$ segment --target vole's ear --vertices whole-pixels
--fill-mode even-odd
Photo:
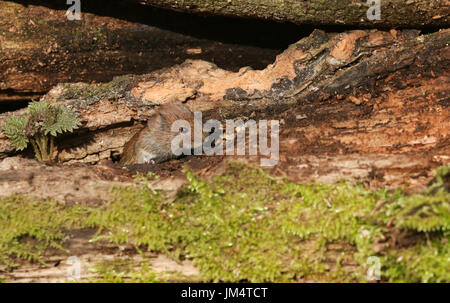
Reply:
[[[147,122],[147,127],[151,129],[162,129],[164,123],[164,119],[160,113],[154,113],[154,114],[150,116]]]

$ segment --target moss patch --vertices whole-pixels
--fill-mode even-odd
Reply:
[[[163,191],[150,190],[144,177],[137,179],[135,185],[113,189],[115,198],[103,206],[63,206],[54,201],[29,201],[22,197],[13,197],[0,201],[0,227],[4,232],[0,237],[0,262],[12,266],[17,258],[42,261],[41,255],[47,246],[59,247],[66,237],[62,230],[89,227],[97,228],[98,232],[92,241],[104,239],[116,244],[131,243],[139,249],[167,254],[176,260],[190,258],[201,271],[203,281],[251,282],[316,281],[367,281],[368,257],[375,256],[380,259],[382,280],[387,281],[428,282],[450,282],[449,237],[449,208],[450,194],[442,184],[448,173],[448,168],[442,168],[429,191],[419,195],[406,195],[399,191],[392,192],[387,190],[369,191],[358,185],[342,182],[333,185],[315,184],[296,184],[284,179],[273,178],[260,169],[230,162],[225,174],[208,182],[199,178],[193,172],[185,171],[190,184],[178,193],[175,200],[168,202]],[[110,264],[97,268],[101,281],[117,282],[130,281],[160,281],[147,265],[137,269],[117,264]],[[397,234],[406,234],[409,241],[400,239]]]
[[[135,76],[129,75],[125,75],[123,76],[117,76],[111,81],[107,83],[97,84],[75,83],[71,84],[60,84],[63,90],[61,95],[57,100],[77,99],[82,100],[86,100],[88,105],[94,104],[102,99],[115,100],[119,98],[124,96],[126,91],[127,86],[135,80]]]
[[[160,282],[157,278],[156,273],[152,271],[151,267],[147,262],[140,264],[138,268],[136,268],[136,264],[130,261],[107,261],[95,265],[95,266],[90,270],[100,277],[96,279],[91,279],[90,282],[115,283],[131,282],[136,283],[147,283]]]
[[[40,201],[34,201],[24,197],[18,196],[14,196],[9,198],[0,200],[0,243],[0,265],[5,265],[13,268],[20,265],[15,261],[26,260],[44,263],[42,255],[46,248],[51,247],[62,249],[61,243],[66,239],[66,235],[62,230],[88,227],[91,225],[88,217],[93,210],[77,206],[67,208],[55,201],[50,200]]]

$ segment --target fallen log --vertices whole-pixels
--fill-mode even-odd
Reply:
[[[238,72],[225,71],[210,63],[202,61],[191,61],[146,75],[120,77],[107,84],[60,84],[43,97],[42,101],[64,104],[74,108],[81,115],[83,126],[74,133],[58,138],[59,161],[66,163],[80,162],[95,163],[102,159],[113,159],[119,155],[124,144],[142,125],[150,115],[155,105],[170,102],[185,102],[194,111],[202,111],[204,119],[215,118],[221,121],[228,118],[257,119],[280,119],[280,162],[277,167],[297,176],[314,176],[322,181],[336,180],[344,175],[357,179],[366,178],[376,186],[406,182],[423,185],[430,177],[429,172],[438,165],[449,165],[450,144],[449,75],[450,51],[448,44],[450,29],[422,36],[416,31],[363,31],[359,30],[338,34],[329,34],[319,30],[294,44],[263,70],[242,69]],[[5,136],[0,134],[0,159],[14,153]],[[0,118],[1,125],[9,114],[2,114]]]
[[[69,21],[66,16],[67,6],[64,1],[53,7],[40,6],[41,2],[37,1],[21,4],[8,1],[0,1],[0,100],[28,100],[38,98],[56,84],[64,82],[110,82],[114,76],[128,74],[142,74],[181,63],[187,59],[202,59],[210,61],[230,70],[235,70],[244,65],[250,65],[256,68],[262,68],[273,60],[279,50],[248,45],[240,45],[196,37],[137,22],[85,12],[81,21]]]
[[[350,0],[314,0],[306,1],[290,0],[284,1],[262,0],[218,0],[214,1],[204,0],[131,0],[149,5],[202,14],[265,19],[302,24],[312,24],[316,26],[333,24],[362,27],[376,27],[380,28],[401,27],[417,28],[430,26],[437,27],[447,27],[449,23],[450,8],[447,0],[407,0],[358,1]],[[374,17],[379,13],[379,18]]]

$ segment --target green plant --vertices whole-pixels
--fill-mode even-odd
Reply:
[[[79,127],[80,121],[76,113],[71,109],[63,106],[40,102],[31,102],[28,108],[28,112],[23,115],[19,116],[12,115],[5,123],[4,130],[13,147],[19,150],[24,150],[30,142],[33,147],[36,157],[40,161],[46,161],[51,160],[55,148],[54,139],[57,135],[68,131],[70,132]]]
[[[450,282],[450,235],[448,206],[450,193],[444,186],[418,194],[408,195],[399,190],[382,189],[374,191],[366,189],[361,185],[342,181],[335,184],[297,184],[285,179],[273,177],[261,169],[232,161],[226,168],[226,172],[209,180],[204,180],[186,168],[185,173],[189,182],[175,195],[148,187],[148,180],[139,177],[134,184],[113,188],[111,200],[100,204],[84,203],[67,205],[54,200],[35,200],[31,197],[15,196],[0,199],[0,268],[14,269],[21,266],[23,260],[45,264],[47,248],[63,250],[72,230],[94,235],[89,242],[101,246],[108,242],[114,243],[119,247],[134,246],[142,258],[117,258],[97,264],[93,270],[95,282],[273,282],[363,282],[367,281],[367,258],[374,256],[380,258],[381,281],[400,282]],[[153,272],[151,260],[146,258],[156,253],[165,255],[177,261],[191,260],[201,274],[182,277],[178,272],[164,274]],[[449,166],[438,169],[438,175],[445,182]],[[373,246],[381,243],[385,246],[381,251]],[[436,184],[441,184],[440,178],[436,178]]]

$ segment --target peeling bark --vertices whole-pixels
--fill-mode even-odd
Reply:
[[[417,31],[358,31],[336,34],[328,34],[322,31],[317,31],[293,45],[277,57],[276,61],[263,70],[242,69],[238,72],[225,71],[210,63],[202,61],[191,61],[146,75],[120,77],[107,84],[59,84],[41,100],[65,104],[76,109],[81,116],[84,125],[74,133],[58,138],[59,160],[66,163],[81,162],[95,163],[102,159],[110,159],[119,154],[126,141],[138,130],[151,114],[155,105],[168,102],[185,102],[194,111],[202,111],[204,120],[215,118],[222,121],[228,118],[257,119],[277,119],[281,120],[280,162],[277,167],[287,174],[312,181],[331,182],[345,176],[352,179],[365,179],[374,186],[399,185],[403,182],[423,186],[431,177],[430,172],[434,167],[450,164],[450,108],[450,65],[449,30],[443,30],[432,34],[420,36]],[[13,151],[3,134],[0,134],[0,158],[11,155]],[[3,113],[0,117],[0,126],[8,115]],[[166,164],[151,169],[164,168]]]

